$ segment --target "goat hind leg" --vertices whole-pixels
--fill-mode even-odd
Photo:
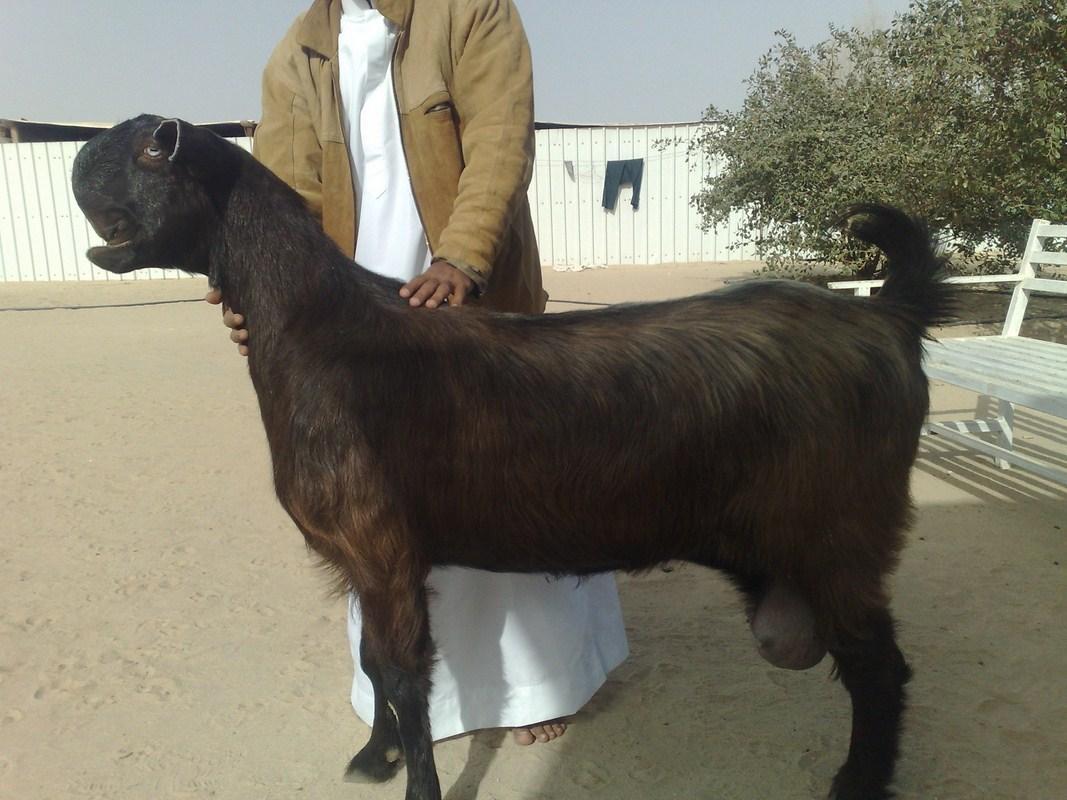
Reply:
[[[429,624],[427,599],[423,573],[420,579],[402,583],[397,581],[383,591],[372,595],[361,593],[361,603],[364,614],[364,631],[379,671],[381,688],[388,710],[395,715],[397,735],[400,741],[407,774],[406,800],[442,800],[434,759],[428,705],[433,648]],[[394,574],[403,574],[405,570],[397,569]]]
[[[390,779],[396,774],[402,761],[402,747],[398,732],[396,716],[386,699],[381,670],[376,658],[371,653],[365,638],[360,639],[360,662],[371,683],[374,696],[374,716],[371,735],[367,743],[350,761],[345,774],[345,781],[356,783],[379,783]]]
[[[868,613],[864,627],[857,635],[841,634],[829,649],[835,660],[838,675],[849,693],[852,705],[852,733],[847,760],[836,775],[830,795],[833,800],[884,800],[893,796],[888,787],[892,778],[899,747],[902,715],[905,707],[905,685],[912,674],[896,644],[893,619],[887,609],[876,609]]]
[[[399,735],[403,745],[407,770],[407,785],[405,800],[441,800],[441,792],[433,755],[427,700],[429,689],[429,680],[422,675],[386,665],[382,671],[389,701],[397,710]]]

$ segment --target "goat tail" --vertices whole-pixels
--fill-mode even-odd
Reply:
[[[853,205],[843,215],[843,224],[850,233],[859,239],[880,249],[888,259],[885,282],[877,296],[879,302],[889,302],[901,308],[921,326],[924,336],[929,328],[953,319],[955,304],[953,288],[944,282],[946,258],[937,254],[926,222],[894,207],[874,203]]]

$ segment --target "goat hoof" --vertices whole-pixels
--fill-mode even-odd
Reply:
[[[359,784],[380,783],[387,781],[394,777],[403,762],[402,753],[396,748],[389,748],[382,752],[377,748],[373,749],[368,745],[351,759],[346,770],[344,778],[346,782]]]
[[[854,769],[848,763],[840,769],[835,777],[827,800],[892,800],[895,795],[886,785],[886,781],[872,776],[864,776],[861,770]]]

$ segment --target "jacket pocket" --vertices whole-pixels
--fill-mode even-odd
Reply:
[[[417,108],[402,119],[402,125],[407,128],[404,137],[407,147],[408,165],[416,197],[431,244],[435,246],[451,215],[458,191],[459,180],[464,164],[459,124],[455,108],[446,92],[433,94]]]
[[[421,115],[429,124],[440,124],[448,121],[457,131],[458,137],[458,117],[454,103],[447,91],[440,91],[434,93],[425,99],[417,108],[415,114],[421,111]]]
[[[432,94],[423,101],[409,117],[417,139],[426,146],[427,150],[433,152],[436,160],[442,160],[461,170],[463,165],[461,125],[455,105],[447,91],[440,91]]]
[[[442,115],[446,113],[450,114],[454,114],[454,106],[451,100],[441,100],[425,110],[424,114],[428,116],[433,116]]]

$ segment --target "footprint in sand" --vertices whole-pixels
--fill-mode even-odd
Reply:
[[[668,777],[666,771],[660,763],[651,761],[646,761],[638,759],[629,769],[627,774],[633,780],[644,783],[654,783],[659,784]]]
[[[607,784],[610,778],[610,773],[604,768],[594,762],[589,761],[585,761],[576,766],[576,770],[571,780],[580,787],[587,790],[595,790]]]
[[[149,588],[148,583],[144,580],[144,576],[136,575],[138,576],[127,576],[114,581],[115,588],[114,592],[123,597],[128,598],[146,593]]]
[[[32,632],[40,629],[49,627],[54,624],[55,620],[50,617],[45,617],[33,615],[28,617],[20,624],[16,626],[25,632]]]
[[[113,648],[109,648],[100,652],[95,659],[99,665],[110,665],[122,661],[124,657],[119,651]]]
[[[132,763],[147,763],[152,764],[158,762],[157,750],[150,745],[144,745],[136,749],[120,749],[113,759],[117,761],[124,761],[128,760]]]
[[[825,760],[825,751],[817,751],[808,747],[800,756],[797,761],[799,767],[805,771],[809,771],[822,761]]]
[[[829,770],[836,768],[835,760],[844,753],[842,746],[848,743],[835,738],[819,735],[807,746],[797,759],[798,766],[806,771],[810,771],[822,765]]]
[[[117,797],[123,790],[121,784],[113,780],[91,780],[87,781],[76,781],[67,786],[67,795],[73,797],[98,798]]]
[[[166,702],[181,694],[181,684],[175,679],[168,677],[153,677],[137,688],[139,693],[149,695],[162,702]]]

